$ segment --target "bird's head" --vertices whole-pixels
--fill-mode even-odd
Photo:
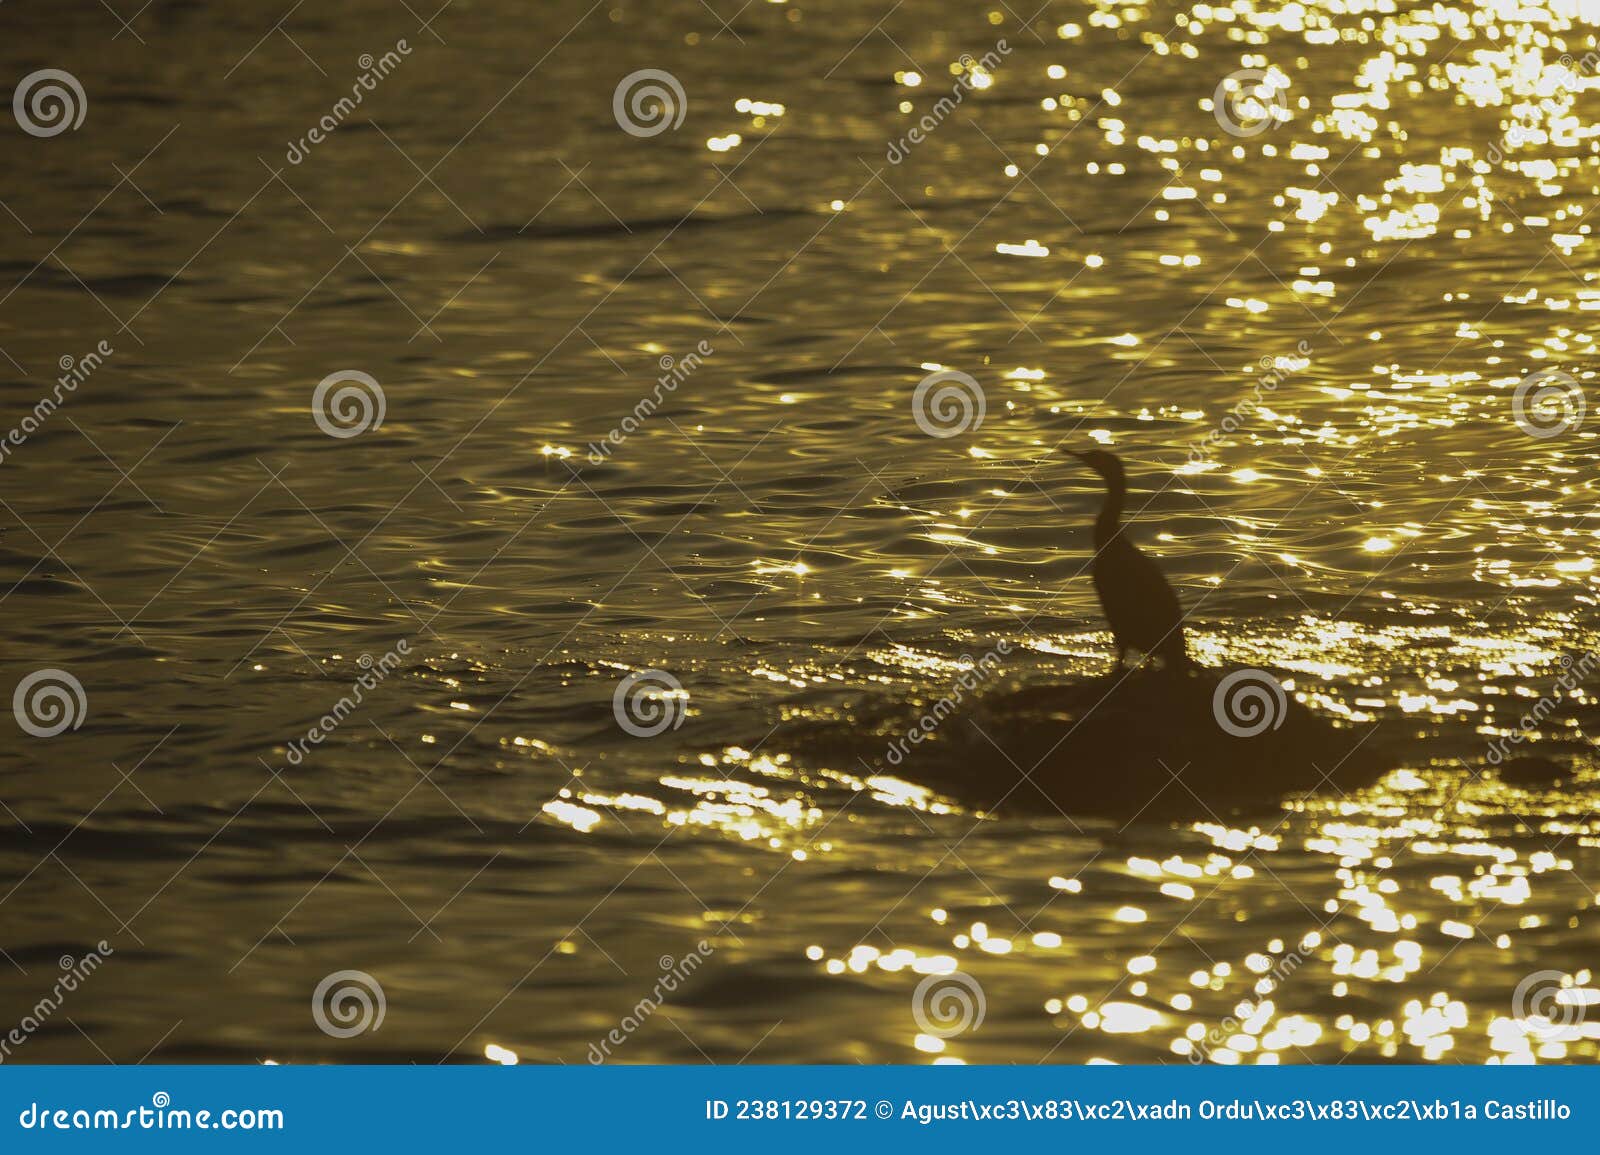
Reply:
[[[1102,477],[1109,488],[1121,488],[1125,486],[1125,473],[1120,459],[1111,453],[1099,450],[1083,452],[1067,450]]]

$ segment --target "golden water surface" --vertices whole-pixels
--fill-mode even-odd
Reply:
[[[113,351],[0,466],[4,686],[43,666],[71,671],[87,691],[83,725],[49,740],[14,731],[0,746],[1,1029],[29,1011],[72,957],[104,939],[115,953],[11,1060],[582,1061],[627,1019],[611,1061],[1030,1062],[1593,1061],[1600,1046],[1596,961],[1600,822],[1585,725],[1595,722],[1596,437],[1590,316],[1600,305],[1590,217],[1600,185],[1600,73],[1594,0],[1186,4],[881,2],[454,3],[437,16],[369,2],[299,8],[157,5],[125,30],[92,12],[0,39],[6,75],[66,67],[88,92],[85,124],[49,139],[8,132],[0,198],[0,426],[16,427],[63,370],[105,341]],[[1346,722],[1393,722],[1419,740],[1406,766],[1372,787],[1173,821],[982,815],[890,774],[881,737],[819,747],[807,735],[868,710],[917,713],[1002,640],[1007,687],[1098,675],[1111,653],[1085,569],[1099,482],[1063,450],[1099,445],[1129,464],[1136,535],[1179,589],[1198,659],[1272,670],[1303,705]],[[382,1027],[345,1039],[319,1031],[308,1006],[319,979],[350,968],[382,983]],[[331,438],[311,418],[313,387],[347,368],[382,382],[382,425]],[[683,123],[648,137],[618,127],[613,90],[636,69],[667,71],[684,89]],[[912,413],[916,383],[946,367],[979,383],[985,415],[952,437],[929,436]],[[636,739],[612,714],[619,678],[667,670],[678,727]],[[928,1031],[923,980],[957,971],[981,994],[982,1024]],[[410,50],[325,140],[288,154],[398,39]],[[1564,785],[1508,785],[1487,762],[1495,739],[1568,767]],[[400,662],[314,747],[290,747],[403,640]],[[1513,405],[1538,370],[1562,375],[1568,412]],[[706,955],[656,1009],[639,1007],[703,940]],[[655,389],[663,400],[603,454],[593,451]],[[1543,975],[1545,1018],[1529,1021],[1519,983]]]

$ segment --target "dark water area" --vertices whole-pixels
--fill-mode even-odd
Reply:
[[[1595,2],[1248,4],[699,3],[149,4],[139,14],[35,0],[0,7],[6,83],[57,68],[82,87],[83,123],[45,136],[6,119],[0,206],[0,686],[18,695],[0,751],[0,1029],[36,1020],[5,1061],[409,1061],[642,1062],[1558,1062],[1596,1059],[1600,777],[1585,730],[1596,725],[1596,454],[1593,213],[1600,169]],[[1399,765],[1370,781],[1160,815],[977,809],[889,755],[896,733],[953,697],[933,758],[975,776],[1015,772],[972,705],[1103,677],[1113,650],[1087,573],[1101,483],[1065,450],[1103,447],[1128,464],[1132,532],[1180,593],[1191,655],[1209,668],[1266,671],[1299,710],[1405,739]],[[670,76],[667,122],[637,112],[618,85],[641,69]],[[327,1008],[349,971],[368,999],[363,1030]],[[58,688],[72,724],[52,736],[24,689]],[[945,1031],[929,980],[953,980],[966,1029]],[[104,961],[44,1014],[37,1005],[91,953]],[[965,373],[935,411],[915,391],[939,370]],[[1502,774],[1505,761],[1532,755],[1559,771]]]

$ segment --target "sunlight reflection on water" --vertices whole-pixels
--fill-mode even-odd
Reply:
[[[774,1061],[1562,1061],[1600,1057],[1592,951],[1600,791],[1589,754],[1595,683],[1557,687],[1562,662],[1595,647],[1595,439],[1593,341],[1582,315],[1600,308],[1589,218],[1597,188],[1598,2],[1094,4],[1023,26],[1009,9],[919,5],[917,15],[755,4],[734,22],[750,43],[628,22],[583,26],[509,108],[477,129],[442,196],[402,207],[356,249],[399,294],[328,271],[319,229],[292,197],[257,205],[221,243],[238,276],[195,270],[148,312],[148,341],[73,403],[89,428],[136,459],[155,415],[186,423],[138,476],[178,517],[129,502],[70,542],[49,588],[19,590],[18,642],[86,671],[97,714],[124,727],[83,765],[132,764],[186,710],[229,722],[184,727],[140,775],[165,809],[156,837],[139,799],[118,795],[62,854],[162,951],[140,955],[85,994],[136,1055],[173,1022],[197,970],[250,986],[214,1032],[179,1031],[168,1054],[348,1058],[302,1022],[306,979],[357,959],[384,976],[392,1019],[364,1057],[574,1061],[633,1004],[659,956],[707,937],[715,956],[619,1053],[632,1061]],[[1376,784],[1175,823],[988,816],[900,775],[870,718],[925,710],[1001,638],[1012,648],[988,690],[1077,680],[1105,669],[1111,647],[1083,570],[1098,486],[1062,447],[1095,444],[1129,461],[1135,532],[1181,591],[1198,660],[1274,669],[1294,701],[1342,722],[1395,724],[1424,752]],[[82,243],[92,284],[144,257],[165,278],[260,181],[194,169],[219,141],[151,165],[150,186],[200,231],[174,242],[120,199]],[[421,50],[373,104],[401,142],[436,157],[517,77],[486,27],[459,32],[457,82],[440,87]],[[304,199],[358,237],[416,178],[355,126],[289,176]],[[277,794],[229,819],[291,736],[349,681],[355,658],[407,635],[421,656]],[[14,455],[20,513],[53,542],[97,504],[105,463],[65,436]],[[647,144],[615,131],[606,61],[649,40],[689,91],[689,122]],[[334,446],[306,420],[307,393],[333,361],[363,363],[390,391],[382,431]],[[110,783],[22,767],[6,800],[46,832],[70,827]],[[670,670],[682,729],[638,740],[616,728],[611,694],[626,672]],[[948,439],[919,430],[910,406],[917,380],[953,368],[979,383],[983,421]],[[63,873],[18,889],[36,952],[99,926]],[[17,294],[43,321],[6,345],[30,366],[87,344],[57,321],[62,286],[40,277]],[[950,1033],[917,1019],[919,983],[959,974],[982,992],[982,1024]],[[703,341],[714,350],[601,462],[588,458],[663,371]],[[1570,765],[1562,786],[1478,774],[1496,738]],[[105,628],[78,582],[140,614],[138,647]],[[236,128],[273,143],[305,116],[261,103]],[[124,116],[154,139],[171,119],[222,130],[132,95]],[[1571,382],[1524,409],[1521,385],[1541,368]],[[21,532],[6,534],[17,581],[44,553]],[[699,30],[698,4],[671,4],[650,19]],[[6,199],[45,236],[50,204]],[[358,841],[386,810],[404,836]],[[1544,699],[1556,706],[1525,743],[1523,717]],[[275,321],[322,274],[328,294]],[[1548,971],[1537,1017],[1519,982]],[[431,314],[441,339],[394,340]],[[292,465],[274,490],[258,459]]]

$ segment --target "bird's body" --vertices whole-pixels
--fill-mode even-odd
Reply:
[[[1158,657],[1167,669],[1187,668],[1190,664],[1183,632],[1181,605],[1157,564],[1136,547],[1120,522],[1127,488],[1122,464],[1114,455],[1096,450],[1076,455],[1098,473],[1106,483],[1108,492],[1094,528],[1095,553],[1091,568],[1094,584],[1117,646],[1117,668],[1121,669],[1129,649]]]

